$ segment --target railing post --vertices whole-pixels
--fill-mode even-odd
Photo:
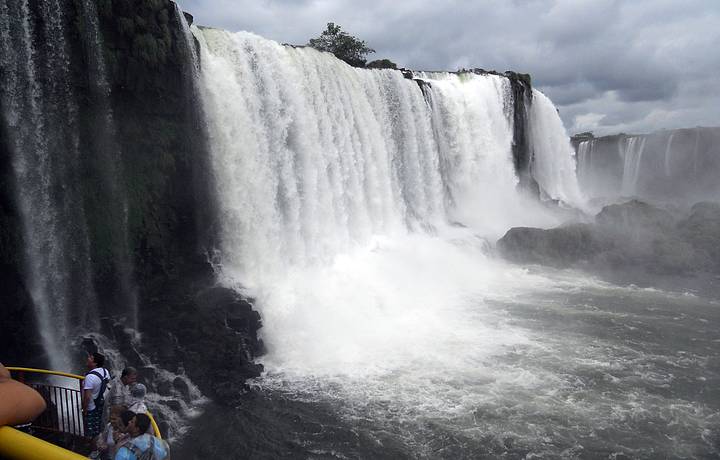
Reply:
[[[75,409],[77,414],[79,411],[79,425],[80,429],[78,431],[81,436],[86,437],[86,429],[83,408],[84,395],[83,394],[83,384],[84,380],[78,378],[79,392],[79,407]]]

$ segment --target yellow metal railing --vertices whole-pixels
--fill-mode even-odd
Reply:
[[[15,460],[46,460],[50,459],[59,460],[82,460],[88,458],[81,455],[20,431],[8,426],[0,426],[0,458]]]
[[[36,374],[40,374],[70,378],[78,381],[78,387],[80,392],[82,392],[82,385],[81,383],[85,377],[80,375],[43,369],[19,367],[6,367],[10,372],[14,372],[18,374],[18,381],[25,383],[25,373]],[[154,435],[160,439],[162,438],[159,428],[152,414],[148,410],[147,415],[149,416],[154,433]],[[35,387],[45,399],[48,404],[48,408],[46,412],[55,404],[55,401],[48,401],[49,392],[39,388],[34,385],[29,385]],[[77,392],[79,390],[65,389],[69,391]],[[60,387],[51,387],[54,388],[62,388]]]
[[[18,367],[6,367],[9,371],[14,372],[27,372],[32,373],[52,375],[66,377],[75,379],[80,380],[84,380],[85,377],[80,375],[62,372],[43,369],[30,368]]]

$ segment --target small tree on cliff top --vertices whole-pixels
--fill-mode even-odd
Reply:
[[[341,27],[331,22],[327,24],[326,30],[317,38],[310,39],[307,45],[316,49],[333,53],[338,58],[355,67],[364,67],[366,62],[366,56],[370,53],[376,52],[367,46],[366,42],[358,39],[343,31]]]

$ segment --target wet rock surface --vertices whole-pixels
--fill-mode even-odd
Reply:
[[[581,223],[546,229],[520,227],[509,230],[497,243],[498,250],[505,258],[516,262],[541,264],[559,267],[583,267],[600,269],[613,268],[642,268],[655,274],[678,274],[696,272],[720,272],[720,204],[707,202],[697,203],[688,210],[676,210],[670,211],[636,200],[606,206],[594,217],[594,223]]]

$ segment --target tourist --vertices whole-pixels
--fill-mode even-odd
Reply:
[[[97,448],[102,459],[112,459],[117,451],[115,450],[116,442],[125,432],[127,423],[134,417],[134,413],[130,414],[130,416],[123,424],[122,414],[127,411],[123,406],[115,405],[110,410],[109,421],[103,431],[100,435],[97,442]]]
[[[136,414],[129,423],[127,430],[131,437],[129,441],[124,444],[118,450],[114,460],[137,460],[142,456],[145,458],[150,457],[154,460],[161,460],[167,458],[169,449],[166,442],[152,435],[146,433],[150,426],[150,418],[144,414]],[[145,454],[149,449],[152,456]]]
[[[43,412],[46,407],[46,403],[43,398],[37,391],[26,385],[12,379],[9,371],[0,362],[0,426],[7,425],[16,425],[31,422]]]
[[[114,459],[118,451],[124,444],[128,442],[132,438],[128,432],[130,421],[134,418],[136,414],[128,410],[126,410],[121,413],[120,420],[119,429],[113,433],[114,437],[115,444],[113,448],[110,452],[111,453],[110,458]]]
[[[146,414],[148,411],[147,407],[145,403],[146,390],[146,386],[141,383],[135,383],[130,389],[129,405],[128,409],[135,413],[139,413]]]
[[[108,401],[111,408],[114,406],[130,406],[130,387],[137,382],[138,374],[137,370],[132,367],[126,367],[122,372],[119,378],[114,379],[110,386],[110,390],[108,396]]]
[[[82,403],[82,407],[85,423],[85,436],[92,438],[100,434],[102,426],[102,418],[104,403],[104,394],[111,377],[109,371],[103,367],[105,363],[105,356],[97,352],[89,353],[86,364],[90,371],[86,374],[83,384]]]

